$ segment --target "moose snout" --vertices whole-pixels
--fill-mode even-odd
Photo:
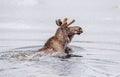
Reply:
[[[79,31],[77,33],[78,35],[82,33],[83,33],[83,32],[82,28],[79,28]]]
[[[80,27],[80,32],[83,33],[82,27],[81,29]]]

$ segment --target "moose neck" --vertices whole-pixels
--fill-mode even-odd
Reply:
[[[68,33],[66,28],[62,27],[61,27],[59,28],[58,28],[55,34],[55,38],[58,38],[56,39],[62,42],[66,42],[68,39]]]
[[[69,40],[72,41],[72,37],[73,38],[75,34],[71,33],[73,34],[68,34]]]

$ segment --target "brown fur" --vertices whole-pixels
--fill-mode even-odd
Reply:
[[[71,48],[67,46],[69,45],[69,44],[72,40],[74,36],[75,35],[79,35],[83,32],[82,28],[78,26],[73,26],[75,27],[68,27],[69,32],[68,35],[69,41],[65,50],[65,51],[68,55],[70,50],[71,52]]]
[[[68,30],[68,37],[69,41],[67,42],[67,46],[65,50],[66,53],[69,54],[69,51],[72,49],[68,47],[68,44],[73,40],[71,39],[75,36],[73,35],[77,35],[75,34],[79,35],[83,32],[82,28],[78,26],[70,27],[68,26],[75,22],[75,20],[72,20],[68,25],[67,22],[66,22]],[[61,19],[57,19],[59,20],[56,20],[56,24],[59,26],[63,25],[62,24],[62,23]]]
[[[82,28],[78,26],[73,26],[75,27],[69,27],[68,30],[69,30],[68,37],[70,39],[70,43],[72,39],[74,36],[75,35],[79,35],[83,32]]]
[[[60,52],[65,52],[66,46],[67,48],[67,43],[69,39],[68,38],[68,33],[67,22],[67,18],[65,18],[61,23],[61,27],[60,25],[55,34],[55,35],[48,39],[47,41],[41,49],[39,49],[39,52],[49,53]]]
[[[68,34],[67,30],[63,27],[59,27],[61,28],[58,28],[55,34],[55,35],[48,39],[46,43],[44,44],[43,48],[39,49],[39,51],[50,52],[50,53],[57,52],[64,52],[66,48],[66,43],[68,39]]]
[[[41,49],[39,49],[39,52],[49,53],[60,52],[64,52],[68,53],[68,51],[70,48],[69,49],[68,45],[71,41],[75,34],[81,34],[82,32],[82,28],[78,26],[70,27],[68,26],[70,25],[74,22],[76,21],[74,20],[69,23],[67,23],[67,18],[65,18],[62,22],[61,19],[56,20],[56,23],[59,27],[56,32],[55,35],[48,39],[47,41]]]

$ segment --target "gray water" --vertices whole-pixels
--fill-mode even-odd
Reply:
[[[0,77],[120,77],[120,0],[0,0]],[[73,19],[77,20],[76,21],[72,26],[81,26],[83,29],[83,33],[79,36],[76,35],[70,44],[70,46],[73,50],[72,54],[80,56],[84,56],[82,57],[61,58],[57,56],[64,56],[64,54],[51,55],[33,58],[33,57],[29,56],[33,54],[40,48],[41,48],[48,38],[55,34],[57,27],[55,23],[55,19],[61,18],[65,18],[63,17],[68,17],[69,21]]]
[[[78,55],[84,57],[77,57],[65,58],[61,58],[53,56],[46,56],[35,58],[30,58],[29,55],[27,56],[22,56],[21,54],[34,54],[38,49],[42,47],[46,40],[44,39],[20,39],[1,39],[1,43],[0,60],[0,77],[43,77],[119,77],[120,75],[120,51],[120,43],[116,41],[109,41],[119,36],[117,36],[112,38],[108,38],[112,36],[103,34],[102,37],[106,39],[104,40],[102,39],[95,39],[99,36],[100,38],[100,35],[97,35],[97,30],[96,33],[92,35],[93,37],[89,36],[93,33],[88,33],[87,35],[87,32],[84,33],[79,36],[75,36],[73,40],[70,45],[73,51],[72,54]],[[47,39],[49,35],[53,35],[51,34],[45,33],[43,35],[47,37],[43,37]],[[90,38],[89,39],[88,41],[85,41],[85,37],[86,39]],[[29,33],[24,33],[24,36],[28,34]],[[107,38],[108,41],[106,41]],[[40,33],[39,31],[38,34]],[[84,41],[83,39],[84,37]]]

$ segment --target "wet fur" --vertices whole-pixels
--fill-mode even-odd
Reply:
[[[59,19],[56,21],[56,23],[59,27],[56,32],[55,35],[48,39],[42,48],[38,50],[40,51],[37,52],[44,52],[42,53],[46,54],[50,53],[51,54],[55,52],[64,52],[68,54],[69,54],[70,47],[69,49],[68,45],[71,41],[75,34],[81,34],[82,32],[82,28],[78,26],[71,27],[67,27],[75,21],[76,20],[74,20],[68,24],[67,25],[67,21],[66,23],[67,19],[64,19],[63,22]]]
[[[73,50],[68,46],[69,44],[72,40],[75,35],[79,35],[83,32],[82,28],[78,26],[73,26],[75,27],[69,27],[68,30],[69,30],[68,35],[69,41],[65,50],[66,53],[69,54],[69,51]]]
[[[48,39],[46,43],[44,44],[43,48],[39,49],[39,51],[44,51],[42,52],[49,53],[60,52],[64,52],[67,46],[68,38],[68,29],[64,27],[59,27],[56,32],[55,35]]]

